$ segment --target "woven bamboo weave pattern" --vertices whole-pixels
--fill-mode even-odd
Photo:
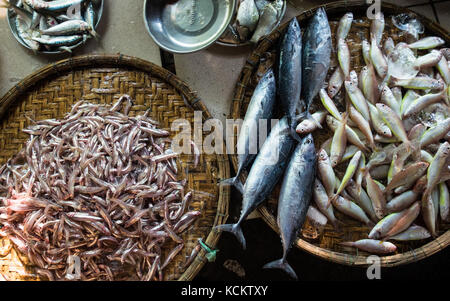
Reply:
[[[194,121],[194,109],[202,112],[203,120],[211,117],[204,105],[184,83],[166,70],[146,61],[120,55],[97,55],[72,58],[46,67],[25,79],[6,94],[0,102],[1,119],[0,124],[0,164],[4,163],[18,152],[29,137],[21,131],[30,125],[33,120],[61,118],[71,110],[72,105],[82,99],[92,103],[110,105],[124,94],[129,94],[134,101],[130,116],[141,115],[150,110],[149,116],[160,123],[159,127],[170,131],[172,122],[178,119],[187,119],[193,128]],[[219,237],[218,233],[211,231],[214,225],[223,223],[227,215],[229,192],[227,188],[218,186],[217,182],[229,176],[229,161],[224,155],[201,155],[198,167],[193,166],[194,155],[184,154],[180,156],[178,178],[187,178],[186,191],[193,191],[193,200],[190,207],[196,210],[201,210],[202,214],[192,227],[183,233],[184,247],[169,266],[164,270],[164,280],[191,280],[198,272],[206,261],[205,251],[201,250],[191,264],[186,266],[186,261],[198,243],[198,238],[202,238],[213,249]],[[33,267],[27,266],[27,258],[17,253],[6,238],[0,242],[0,271],[6,279],[15,280],[39,279],[33,272]],[[171,132],[172,138],[177,132]]]

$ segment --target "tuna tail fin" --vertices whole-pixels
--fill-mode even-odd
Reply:
[[[289,129],[289,133],[291,137],[295,140],[300,143],[301,141],[301,139],[296,131],[295,127],[290,127]]]
[[[244,250],[246,249],[246,241],[239,223],[235,224],[228,224],[220,225],[215,227],[216,230],[221,231],[229,232],[235,235]]]
[[[262,267],[265,269],[280,269],[287,273],[289,276],[296,280],[298,280],[298,278],[294,270],[293,269],[283,257],[282,259],[276,260],[267,264]]]
[[[282,130],[281,133],[285,134],[289,134],[294,140],[300,143],[301,141],[301,139],[299,135],[296,131],[296,125],[295,125],[297,121],[295,118],[288,118],[288,122],[289,126],[288,128]]]
[[[310,120],[311,121],[316,125],[318,129],[323,129],[322,125],[313,117],[311,113],[309,113],[309,110],[306,114],[306,119]]]
[[[243,187],[243,185],[239,179],[239,177],[234,177],[232,178],[226,179],[221,181],[219,184],[220,185],[231,185],[235,187],[242,195],[244,190]]]

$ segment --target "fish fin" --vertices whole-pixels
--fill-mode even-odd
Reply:
[[[307,119],[311,121],[316,125],[318,129],[323,129],[323,126],[314,118],[313,117],[311,113],[307,112],[300,114],[304,116],[303,119]]]
[[[58,49],[64,52],[71,53],[72,53],[72,51],[69,47],[65,46],[60,46]]]
[[[220,225],[215,227],[216,230],[221,231],[229,232],[235,235],[244,250],[246,249],[246,241],[239,223],[235,224],[228,224]]]
[[[94,39],[98,41],[100,39],[100,35],[93,29],[88,32],[94,37]]]
[[[266,264],[262,267],[265,269],[280,269],[287,273],[290,277],[296,280],[298,280],[298,277],[293,269],[283,257],[282,259],[276,260]]]
[[[232,178],[226,179],[221,181],[219,184],[221,187],[222,185],[227,186],[231,185],[234,186],[242,195],[244,191],[243,186],[243,185],[237,176]]]

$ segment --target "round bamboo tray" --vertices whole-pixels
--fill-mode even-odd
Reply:
[[[336,217],[345,223],[341,232],[335,232],[332,226],[327,225],[322,233],[315,239],[300,236],[296,242],[297,247],[317,256],[330,261],[346,265],[360,266],[364,267],[370,265],[366,258],[371,254],[356,249],[342,246],[338,243],[345,241],[353,241],[367,237],[370,229],[335,210]],[[248,58],[238,79],[232,103],[231,118],[235,119],[244,117],[246,110],[254,89],[260,79],[268,68],[273,67],[276,71],[278,40],[287,27],[286,23],[262,40]],[[339,1],[320,6],[304,12],[297,17],[301,28],[306,28],[308,20],[319,7],[325,7],[334,34],[340,18],[347,12],[353,12],[355,19],[362,19],[366,21],[353,26],[348,39],[353,69],[359,72],[364,65],[361,49],[361,37],[365,36],[368,40],[370,25],[367,21],[366,13],[369,6],[363,1]],[[450,224],[441,222],[439,226],[439,238],[422,241],[407,243],[396,243],[398,249],[395,255],[381,257],[381,265],[385,267],[402,265],[423,259],[447,247],[450,243]],[[258,209],[264,220],[272,229],[279,233],[276,218],[279,186],[266,204]],[[410,10],[387,3],[382,3],[382,10],[385,15],[386,23],[386,30],[396,43],[401,40],[397,29],[392,25],[389,16],[404,13],[414,13]],[[426,18],[419,15],[418,17],[426,29],[426,33],[442,37],[450,45],[450,35],[442,27]],[[315,141],[317,146],[330,137],[331,133],[325,130],[314,133]],[[333,69],[329,73],[329,77],[337,64],[336,54],[332,54]],[[232,154],[231,159],[234,168],[237,169],[237,156]],[[317,97],[313,106],[320,107],[320,101]],[[301,232],[307,232],[311,229],[306,227]],[[247,174],[243,174],[242,180],[245,180]],[[333,38],[333,45],[337,42]]]
[[[52,118],[61,118],[70,110],[72,105],[81,99],[94,103],[111,104],[124,94],[130,95],[135,102],[129,115],[135,116],[142,114],[150,108],[150,117],[159,121],[162,128],[170,131],[172,121],[183,118],[194,124],[194,110],[202,112],[203,121],[212,117],[203,103],[185,83],[168,71],[154,64],[137,58],[121,55],[90,55],[71,58],[49,65],[28,76],[9,91],[0,101],[0,164],[3,164],[20,150],[28,137],[21,130],[29,126],[29,119],[40,120]],[[164,280],[192,280],[207,260],[207,252],[199,246],[199,237],[213,250],[221,234],[211,229],[215,226],[224,223],[228,213],[229,189],[216,185],[220,180],[229,177],[229,161],[225,155],[208,155],[202,154],[198,166],[194,168],[193,155],[180,155],[181,167],[180,178],[187,178],[187,191],[193,191],[194,196],[190,207],[203,213],[192,226],[181,235],[185,242],[185,247],[164,271]],[[0,244],[0,275],[9,280],[42,280],[33,272],[33,267],[28,265],[27,258],[18,253],[7,239],[1,239]],[[198,252],[193,261],[187,262],[195,247]]]

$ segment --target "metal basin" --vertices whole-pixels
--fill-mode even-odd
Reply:
[[[12,33],[16,39],[20,44],[26,48],[32,50],[23,40],[18,33],[15,20],[16,20],[16,14],[13,9],[8,9],[7,20],[8,20],[8,24]],[[92,2],[96,13],[95,30],[97,28],[102,17],[103,11],[104,0],[97,0]],[[52,51],[44,50],[42,51],[38,51],[35,53],[50,54],[59,54],[65,51],[57,50]],[[72,50],[81,45],[85,43],[82,41],[74,45],[67,47]],[[19,0],[10,0],[11,4],[16,4]]]
[[[154,41],[162,48],[167,51],[174,53],[189,53],[201,50],[212,44],[223,34],[230,22],[234,13],[236,4],[236,0],[179,0],[169,4],[164,0],[146,0],[144,3],[144,20],[147,30]]]

